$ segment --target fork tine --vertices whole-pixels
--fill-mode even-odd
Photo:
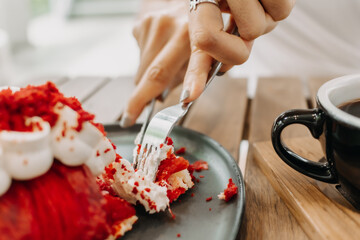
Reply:
[[[149,144],[145,143],[143,144],[142,144],[141,148],[138,155],[137,154],[138,162],[136,168],[136,169],[141,170],[143,165],[144,159],[144,154],[146,154],[147,150],[147,145]]]
[[[143,164],[143,169],[142,169],[145,175],[147,175],[148,171],[147,172],[148,168],[147,166],[149,161],[147,161],[148,158],[152,150],[152,146],[153,147],[151,144],[148,148],[148,149],[144,157]]]

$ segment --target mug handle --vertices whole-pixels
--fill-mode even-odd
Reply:
[[[319,109],[315,109],[299,110],[296,109],[287,111],[280,115],[275,121],[272,128],[272,143],[274,148],[276,152],[281,158],[284,162],[296,170],[310,177],[324,182],[331,183],[336,183],[337,179],[336,175],[332,171],[329,162],[322,163],[318,162],[311,161],[298,155],[291,150],[282,142],[281,138],[281,134],[284,128],[292,124],[301,124],[307,127],[310,131],[313,137],[317,139],[319,138],[323,131],[323,127],[325,120],[325,115],[323,111]]]

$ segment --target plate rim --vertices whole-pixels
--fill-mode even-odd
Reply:
[[[173,130],[178,131],[184,131],[193,134],[197,135],[203,139],[204,139],[213,146],[219,150],[221,150],[222,154],[227,156],[226,160],[230,165],[229,159],[231,159],[236,167],[234,168],[235,174],[239,178],[240,186],[238,186],[239,192],[239,196],[237,199],[238,204],[241,206],[239,211],[237,211],[236,217],[233,225],[238,227],[233,229],[230,235],[231,239],[235,239],[239,233],[244,214],[245,208],[245,183],[244,178],[238,164],[228,150],[224,147],[218,142],[212,138],[200,132],[191,129],[176,125]],[[117,131],[125,131],[132,132],[136,130],[139,131],[142,125],[142,124],[137,123],[130,127],[126,128],[122,128],[119,124],[115,123],[108,123],[103,125],[106,133]]]

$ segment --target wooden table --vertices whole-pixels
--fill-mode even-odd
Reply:
[[[270,139],[270,131],[274,118],[286,110],[296,108],[310,108],[314,106],[314,97],[319,86],[332,77],[310,78],[305,81],[295,77],[282,77],[262,78],[258,79],[257,91],[254,99],[249,99],[246,93],[247,79],[236,79],[225,76],[212,83],[205,93],[193,105],[186,117],[181,123],[185,127],[201,132],[213,138],[225,147],[239,163],[244,175],[246,187],[246,209],[242,224],[237,239],[310,239],[306,233],[271,185],[255,161],[252,147],[254,143]],[[110,123],[119,120],[122,110],[134,87],[131,78],[78,77],[73,79],[63,78],[55,78],[51,79],[57,84],[62,92],[68,96],[76,96],[82,102],[85,109],[96,114],[96,121],[104,123]],[[177,87],[169,96],[164,103],[157,103],[156,107],[157,111],[167,106],[177,103],[179,98],[181,87]],[[290,127],[289,131],[285,131],[285,137],[299,137],[310,136],[304,128]],[[44,82],[49,79],[42,79],[35,83]],[[249,143],[249,152],[245,144]]]

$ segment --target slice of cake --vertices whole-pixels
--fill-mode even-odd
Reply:
[[[180,195],[193,186],[190,174],[188,170],[189,162],[182,157],[175,156],[173,144],[171,140],[169,139],[166,144],[161,144],[158,148],[158,150],[149,155],[147,162],[153,162],[160,161],[160,163],[156,176],[155,182],[147,177],[142,171],[135,171],[131,165],[127,160],[119,158],[115,162],[110,164],[100,178],[104,183],[106,189],[111,188],[111,191],[115,193],[115,195],[119,196],[134,204],[138,201],[141,205],[142,204],[149,213],[153,213],[165,210],[171,202],[175,201]],[[134,150],[137,153],[139,146]]]

